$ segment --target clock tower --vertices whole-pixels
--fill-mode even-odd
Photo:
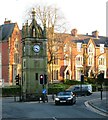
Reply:
[[[28,20],[25,24],[22,29],[22,47],[23,51],[22,56],[22,90],[23,98],[26,99],[27,99],[27,95],[29,95],[29,97],[36,93],[42,93],[43,87],[45,90],[45,88],[47,89],[46,83],[40,83],[40,77],[42,74],[44,78],[43,79],[47,78],[47,46],[46,31],[46,27],[44,24],[43,30],[37,22],[35,18],[35,11],[33,8],[32,15],[32,22],[29,24],[28,25]]]

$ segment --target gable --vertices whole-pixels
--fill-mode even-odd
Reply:
[[[87,47],[92,46],[94,49],[96,46],[93,39],[89,39],[87,46]]]

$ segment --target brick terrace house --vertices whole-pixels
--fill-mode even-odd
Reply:
[[[69,36],[64,40],[64,47],[62,53],[63,53],[63,57],[64,57],[62,61],[59,63],[62,63],[60,69],[60,78],[61,80],[66,79],[71,79],[69,80],[75,79],[73,80],[78,80],[78,78],[76,78],[76,68],[75,70],[76,66],[76,62],[75,58],[77,57],[77,58],[80,56],[77,56],[80,51],[80,47],[79,49],[80,43],[78,45],[79,50],[77,52],[77,45],[74,43],[78,40],[83,40],[89,38],[87,35],[81,35],[79,34],[78,36],[77,31],[77,29],[72,29],[71,34],[67,35]],[[83,53],[84,52],[80,53],[83,54]],[[81,67],[80,65],[79,67]]]
[[[98,35],[98,31],[93,31],[91,36],[87,34],[85,35],[77,34],[77,29],[73,29],[71,32],[71,34],[65,35],[64,43],[62,43],[62,47],[59,46],[59,49],[57,54],[53,57],[57,56],[56,62],[53,62],[53,80],[55,80],[55,78],[59,80],[63,80],[67,79],[74,80],[80,80],[81,73],[88,77],[96,77],[97,73],[98,75],[100,71],[104,72],[104,77],[107,78],[108,78],[108,38],[106,37],[100,36]],[[57,72],[54,72],[55,71]]]
[[[11,85],[15,84],[15,77],[17,74],[21,74],[21,55],[22,51],[21,44],[21,34],[18,26],[17,23],[11,23],[11,21],[7,20],[6,19],[3,25],[0,25],[0,38],[1,54],[1,63],[2,67],[1,68],[2,70],[1,74],[2,73],[1,77],[3,80],[6,86],[7,85]]]
[[[88,77],[96,77],[100,72],[104,72],[104,76],[105,78],[108,77],[107,75],[108,67],[107,62],[106,62],[108,55],[107,57],[108,43],[108,38],[102,36],[98,36],[98,31],[94,31],[92,35],[88,37],[90,37],[90,38],[79,40],[75,40],[71,42],[77,47],[74,47],[73,46],[73,51],[75,50],[77,52],[73,52],[73,55],[75,56],[74,61],[74,65],[72,65],[73,70],[72,70],[75,76],[74,77],[75,79],[80,80],[81,73],[82,74],[83,74]],[[74,49],[76,48],[76,50]]]

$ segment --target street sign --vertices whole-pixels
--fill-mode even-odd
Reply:
[[[42,93],[45,94],[46,94],[47,90],[46,92],[46,89],[43,89]]]

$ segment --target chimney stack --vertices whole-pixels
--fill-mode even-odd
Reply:
[[[10,24],[11,22],[11,20],[8,20],[6,17],[4,23],[5,24]]]
[[[71,31],[71,35],[77,37],[77,29],[72,29]]]
[[[99,38],[98,35],[99,37],[99,32],[97,30],[92,32],[92,36],[98,39]]]

